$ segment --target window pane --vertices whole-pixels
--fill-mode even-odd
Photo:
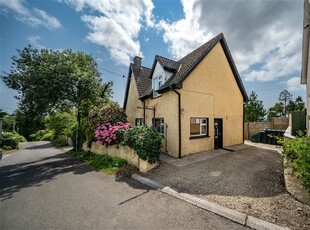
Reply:
[[[155,118],[154,123],[154,129],[159,132],[159,133],[164,134],[164,119],[160,118]]]
[[[201,119],[201,123],[204,124],[206,124],[206,119]]]
[[[190,135],[199,135],[200,133],[200,125],[198,124],[190,124]]]
[[[206,125],[201,125],[201,134],[207,134],[207,132]]]
[[[195,124],[196,123],[196,119],[194,118],[190,118],[190,122],[191,124]]]

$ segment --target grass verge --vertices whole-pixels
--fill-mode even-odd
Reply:
[[[71,150],[73,151],[68,152],[68,154],[88,164],[105,173],[110,174],[115,174],[119,169],[124,167],[127,165],[127,161],[118,157],[113,158],[107,155],[101,155],[95,154],[91,152],[79,151],[75,151]]]

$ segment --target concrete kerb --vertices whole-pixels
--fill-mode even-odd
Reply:
[[[261,230],[288,230],[291,228],[284,227],[262,220],[248,215],[222,206],[218,204],[205,200],[190,194],[184,193],[180,193],[169,187],[156,182],[137,174],[132,174],[132,178],[144,184],[177,198],[208,211],[212,212],[223,217],[238,223],[249,227],[254,229]]]

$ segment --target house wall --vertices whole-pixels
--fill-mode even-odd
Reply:
[[[135,125],[135,118],[143,118],[143,109],[136,108],[139,107],[143,107],[143,103],[139,100],[138,93],[135,80],[133,76],[131,76],[131,81],[130,83],[128,95],[126,108],[125,111],[127,115],[127,119],[130,124]]]
[[[164,122],[166,123],[166,133],[165,138],[163,141],[163,145],[167,144],[167,154],[172,155],[170,156],[178,157],[178,98],[176,92],[170,91],[156,98],[150,99],[145,100],[146,107],[155,109],[155,118],[164,118]],[[146,125],[152,126],[152,119],[154,116],[154,111],[150,110],[146,110]],[[165,145],[164,148],[165,150]]]
[[[178,100],[177,95],[173,92],[168,92],[156,98],[150,99],[145,100],[145,104],[146,108],[150,108],[145,110],[146,114],[146,125],[152,126],[152,119],[154,116],[154,111],[149,109],[155,109],[155,118],[164,118],[164,122],[167,124],[165,137],[163,140],[163,149],[167,151],[167,154],[177,157],[178,155]],[[139,100],[137,90],[136,83],[134,77],[132,76],[129,88],[127,102],[126,111],[128,121],[135,126],[135,118],[143,118],[143,109],[139,109],[136,107],[143,107],[143,103]]]
[[[219,42],[204,59],[194,70],[183,83],[183,87],[179,91],[181,94],[182,120],[182,156],[208,150],[214,148],[214,118],[223,118],[223,147],[243,143],[243,98],[234,76],[221,45]],[[190,117],[205,117],[209,118],[209,137],[197,139],[190,139]]]

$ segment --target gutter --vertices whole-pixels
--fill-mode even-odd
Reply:
[[[173,91],[174,92],[178,95],[178,120],[179,128],[178,132],[179,144],[178,148],[179,148],[178,154],[178,158],[181,158],[182,154],[181,156],[181,96],[179,92],[177,92],[174,88]],[[171,86],[170,86],[171,88],[173,87]]]

